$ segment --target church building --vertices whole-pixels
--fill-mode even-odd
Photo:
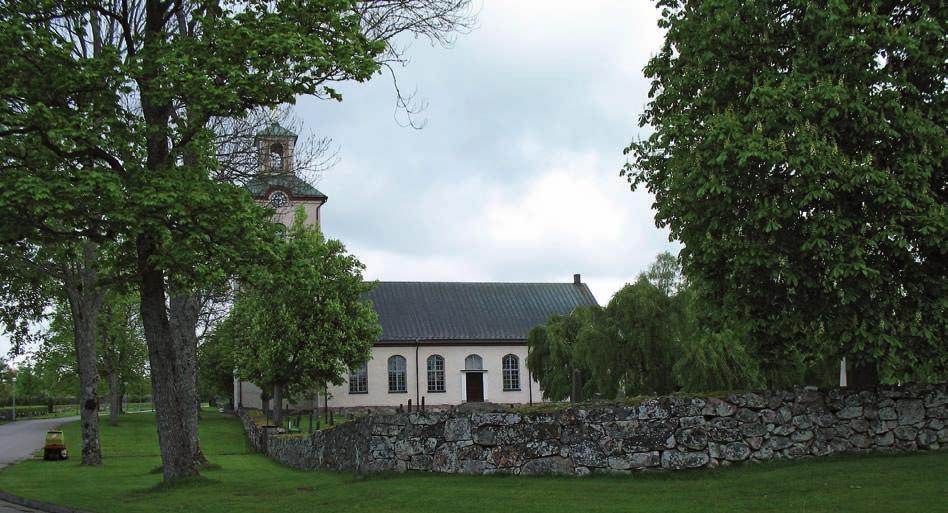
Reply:
[[[328,400],[329,408],[393,408],[422,402],[434,408],[471,402],[524,404],[542,401],[542,391],[526,367],[528,333],[534,327],[545,323],[551,314],[566,315],[577,307],[597,304],[590,290],[577,273],[570,282],[552,283],[418,282],[380,282],[369,294],[383,331],[366,364],[351,370],[344,385],[330,387],[319,399],[321,406]],[[256,200],[275,209],[275,221],[288,226],[295,210],[301,205],[306,209],[308,223],[320,224],[320,208],[329,198],[293,173],[293,150],[298,136],[273,122],[269,127],[257,135],[256,142],[260,157],[258,176],[246,186]],[[259,409],[262,405],[260,388],[250,383],[235,380],[235,405]]]

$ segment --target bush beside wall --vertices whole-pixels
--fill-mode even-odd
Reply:
[[[419,412],[408,414],[368,416],[304,437],[279,435],[257,426],[244,413],[240,414],[252,445],[272,458],[294,468],[348,470],[366,472],[407,470],[475,474],[503,473],[522,474],[588,474],[594,472],[622,473],[653,468],[673,469],[706,468],[743,461],[818,456],[846,452],[932,450],[948,445],[948,384],[880,387],[874,390],[796,388],[791,390],[746,392],[721,398],[660,397],[635,405],[583,405],[550,412],[524,413]]]

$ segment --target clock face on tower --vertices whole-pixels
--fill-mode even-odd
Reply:
[[[269,206],[276,208],[280,208],[286,206],[288,203],[288,196],[284,192],[280,191],[276,191],[270,195],[269,200]]]

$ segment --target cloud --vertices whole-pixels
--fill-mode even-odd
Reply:
[[[643,132],[636,123],[647,100],[649,84],[640,71],[663,41],[653,3],[644,1],[517,0],[483,2],[476,31],[460,37],[450,50],[415,42],[409,53],[410,63],[396,72],[403,91],[416,90],[428,105],[422,116],[428,123],[422,131],[400,126],[390,77],[382,75],[365,84],[342,84],[343,103],[301,98],[295,110],[306,132],[331,136],[340,147],[341,162],[323,176],[317,187],[331,198],[322,211],[323,228],[329,235],[340,239],[368,265],[367,276],[387,280],[450,280],[571,281],[573,273],[580,272],[602,304],[624,283],[635,279],[659,251],[677,249],[654,224],[650,197],[642,191],[632,193],[616,173],[625,161],[620,150]],[[8,347],[0,337],[0,352]]]
[[[393,117],[393,90],[387,77],[342,88],[346,99],[341,103],[302,101],[297,114],[342,145],[342,164],[327,172],[319,188],[331,198],[324,208],[324,231],[347,242],[368,266],[368,275],[385,280],[571,281],[573,273],[580,272],[602,302],[643,270],[659,251],[678,249],[654,223],[650,196],[643,191],[631,192],[617,173],[625,161],[620,150],[642,133],[637,124],[650,87],[640,70],[661,45],[662,34],[656,25],[657,12],[649,2],[484,2],[477,31],[460,37],[451,50],[418,45],[411,49],[411,63],[397,74],[403,89],[417,88],[430,107],[423,113],[428,125],[421,131],[400,127]]]

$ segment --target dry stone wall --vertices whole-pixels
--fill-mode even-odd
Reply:
[[[304,469],[332,469],[365,472],[409,470],[454,473],[570,474],[581,475],[597,472],[621,473],[654,468],[672,469],[705,468],[742,461],[817,456],[846,452],[933,450],[948,445],[948,392],[946,384],[879,388],[874,390],[796,388],[791,390],[750,392],[715,398],[660,397],[635,405],[584,405],[550,412],[518,413],[512,411],[463,413],[453,412],[368,416],[302,438],[266,433],[242,415],[249,438],[256,449],[289,466]]]

